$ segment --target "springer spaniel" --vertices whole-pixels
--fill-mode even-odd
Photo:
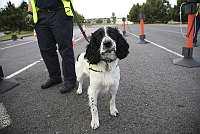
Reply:
[[[77,95],[82,93],[82,86],[84,78],[83,79],[84,75],[88,76],[90,80],[90,84],[88,88],[89,104],[91,111],[92,118],[91,122],[91,126],[93,130],[99,127],[99,119],[97,106],[97,102],[98,94],[102,92],[104,93],[109,91],[111,93],[110,108],[110,113],[113,117],[118,115],[118,111],[116,107],[115,100],[119,84],[120,76],[120,70],[118,64],[119,60],[124,59],[128,54],[129,45],[117,28],[108,27],[104,27],[99,29],[93,33],[92,34],[90,42],[87,47],[85,52],[80,54],[75,65],[76,69],[77,80],[79,83],[77,91]]]

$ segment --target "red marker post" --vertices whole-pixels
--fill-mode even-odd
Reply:
[[[125,37],[126,33],[126,25],[125,21],[126,23],[126,18],[122,18],[123,26],[123,34]]]
[[[180,58],[173,60],[173,63],[176,65],[182,66],[190,68],[195,67],[200,67],[200,63],[196,61],[193,57],[193,53],[194,43],[193,43],[195,28],[195,23],[194,25],[195,21],[196,13],[197,3],[194,3],[193,0],[188,0],[185,6],[186,13],[188,14],[188,23],[186,41],[185,47],[182,48],[182,55],[185,57],[181,58]]]
[[[145,37],[144,30],[144,14],[142,13],[141,12],[139,16],[140,20],[140,28],[139,41],[138,40],[137,44],[144,44],[148,43],[145,39],[146,35]]]

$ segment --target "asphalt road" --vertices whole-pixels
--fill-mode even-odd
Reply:
[[[187,68],[176,66],[172,63],[173,59],[180,58],[181,50],[185,43],[185,39],[181,34],[178,26],[166,25],[145,25],[146,38],[159,46],[156,46],[151,43],[143,45],[136,44],[138,38],[134,35],[138,35],[138,25],[130,25],[128,29],[128,36],[126,37],[130,45],[130,53],[128,57],[120,62],[121,76],[119,91],[117,95],[116,101],[120,116],[116,118],[109,116],[109,95],[102,95],[99,97],[98,104],[100,120],[100,127],[96,130],[91,130],[90,125],[91,118],[86,91],[88,84],[87,79],[84,85],[84,93],[80,96],[76,95],[75,91],[68,94],[62,95],[58,92],[62,85],[59,85],[46,90],[40,89],[41,83],[45,81],[48,77],[47,71],[39,53],[37,42],[35,37],[30,37],[23,40],[19,40],[15,42],[0,42],[0,64],[3,65],[5,75],[12,77],[18,81],[20,85],[14,89],[2,95],[0,99],[5,105],[13,121],[13,124],[9,131],[9,134],[67,134],[88,134],[92,133],[103,134],[190,134],[200,134],[200,68]],[[81,52],[85,50],[87,43],[82,37],[79,31],[75,31],[76,41],[74,49],[76,57]],[[194,48],[194,58],[200,61],[200,48]],[[31,64],[30,68],[16,75],[10,75]],[[92,32],[95,28],[88,30]],[[174,52],[165,51],[166,49]],[[184,27],[184,32],[187,30]]]

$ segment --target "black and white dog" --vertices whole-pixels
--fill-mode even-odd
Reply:
[[[101,28],[96,31],[92,34],[90,42],[87,47],[85,52],[80,54],[78,58],[75,67],[76,65],[76,70],[77,80],[79,84],[77,91],[77,95],[82,93],[82,86],[84,78],[83,79],[84,75],[88,76],[90,79],[90,84],[88,88],[89,104],[89,105],[91,109],[91,113],[92,117],[91,124],[92,129],[95,129],[99,127],[99,119],[97,106],[97,102],[98,94],[101,92],[105,92],[109,91],[110,92],[112,97],[110,101],[110,114],[113,116],[117,116],[118,112],[117,108],[116,107],[115,100],[119,84],[120,76],[120,70],[118,64],[119,60],[124,59],[128,54],[129,45],[117,28],[108,27],[102,28]]]

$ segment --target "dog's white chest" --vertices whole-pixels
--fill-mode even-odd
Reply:
[[[114,84],[116,80],[111,73],[103,73],[102,75],[102,79],[101,82],[102,80],[102,85],[105,86],[109,86],[114,85]]]
[[[91,66],[95,69],[93,70],[101,70],[101,72],[98,72],[90,71],[90,78],[92,81],[93,82],[99,85],[109,87],[116,84],[116,82],[117,84],[120,78],[120,72],[119,67],[115,64],[116,65],[108,66],[108,67],[107,69],[105,65],[95,66],[97,67],[93,66]]]
[[[98,76],[98,81],[100,85],[108,87],[115,85],[117,82],[118,84],[118,82],[120,78],[120,72],[118,67],[113,70],[109,72],[99,73]]]

